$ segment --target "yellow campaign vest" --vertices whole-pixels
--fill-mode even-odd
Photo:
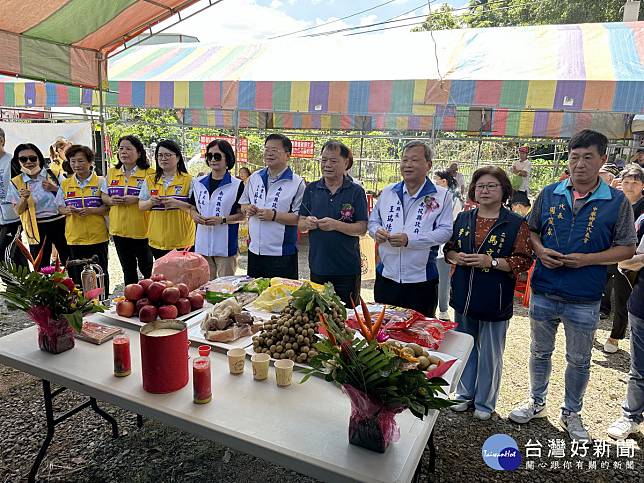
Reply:
[[[68,244],[73,245],[91,245],[106,242],[109,238],[104,215],[89,215],[83,216],[75,215],[71,215],[66,217],[66,224],[65,233]],[[74,175],[64,180],[61,185],[65,201],[66,206],[73,206],[77,208],[99,207],[103,206],[99,184],[99,178],[96,173],[92,173],[86,186],[81,188]]]
[[[36,245],[40,243],[40,236],[37,221],[35,202],[31,196],[28,200],[28,208],[20,214],[21,224],[28,239],[28,244],[32,245]],[[18,190],[19,191],[27,187],[27,185],[24,181],[21,173],[11,180]],[[53,183],[58,184],[58,180],[52,178],[51,174],[48,171],[47,175]]]
[[[148,235],[150,212],[139,210],[138,203],[133,205],[112,206],[110,210],[109,221],[109,228],[110,234],[123,237],[137,239],[145,239]],[[147,176],[154,176],[155,171],[153,168],[143,169],[138,168],[128,179],[127,183],[123,169],[113,167],[108,169],[107,176],[107,184],[108,194],[112,196],[116,195],[121,196],[128,195],[139,196],[140,189]]]
[[[153,207],[151,211],[148,232],[149,245],[154,248],[168,250],[193,246],[195,242],[195,225],[190,214],[178,209],[165,209],[161,207]],[[157,183],[154,179],[155,175],[151,175],[146,178],[150,196],[171,197],[188,203],[192,177],[187,174],[178,173],[166,189],[161,177]]]

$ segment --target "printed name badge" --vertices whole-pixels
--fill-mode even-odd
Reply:
[[[70,207],[79,208],[83,208],[83,204],[82,199],[76,198],[74,199],[69,199],[65,200],[65,205]]]
[[[122,187],[117,187],[109,187],[108,190],[108,195],[111,196],[123,196],[124,194],[124,188]]]

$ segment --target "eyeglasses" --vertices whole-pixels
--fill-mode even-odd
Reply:
[[[222,160],[222,154],[220,153],[206,153],[206,160],[209,161],[213,161],[211,160],[217,161],[217,162]]]
[[[30,155],[32,156],[22,156],[18,157],[19,162],[23,163],[30,162],[36,162],[38,161],[38,157],[34,155]]]
[[[170,159],[177,155],[173,153],[159,153],[157,156],[157,158],[161,160],[164,159]]]
[[[487,191],[494,191],[501,185],[498,183],[489,183],[487,184],[479,184],[475,185],[475,190],[478,191],[482,191],[487,188]]]

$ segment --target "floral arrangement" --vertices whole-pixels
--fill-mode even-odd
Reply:
[[[451,406],[449,399],[440,397],[448,383],[440,377],[431,377],[418,368],[417,360],[389,344],[379,342],[378,334],[382,318],[382,314],[372,326],[368,316],[362,319],[358,316],[361,332],[365,338],[348,339],[346,330],[335,322],[320,316],[321,332],[328,334],[328,338],[313,345],[318,353],[309,363],[312,368],[306,372],[303,383],[312,375],[320,374],[328,381],[340,384],[352,403],[352,413],[349,426],[349,439],[351,443],[379,452],[384,452],[390,442],[398,438],[398,428],[394,419],[396,414],[408,409],[418,418],[423,419],[431,410]]]
[[[71,328],[80,333],[82,326],[82,318],[85,314],[104,311],[105,307],[96,300],[102,289],[97,289],[84,295],[57,260],[55,266],[48,266],[39,270],[40,260],[38,256],[34,261],[28,251],[24,254],[35,269],[31,271],[28,267],[7,263],[0,264],[0,276],[6,284],[6,291],[0,293],[8,302],[8,307],[24,311],[38,326],[40,348],[57,354],[74,346]]]

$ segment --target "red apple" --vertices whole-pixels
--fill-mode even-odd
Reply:
[[[139,281],[138,284],[142,286],[144,288],[145,292],[153,282],[153,280],[149,279],[143,279]]]
[[[175,305],[177,307],[179,316],[185,315],[191,312],[192,308],[190,301],[186,298],[180,298]]]
[[[129,300],[135,302],[140,299],[144,297],[145,290],[142,286],[138,284],[130,284],[125,287],[124,292],[124,296]]]
[[[180,296],[180,290],[176,287],[167,287],[162,293],[162,299],[166,304],[170,305],[174,305],[179,300]]]
[[[166,279],[164,275],[162,274],[155,274],[151,276],[152,281],[162,281]]]
[[[188,295],[190,291],[189,287],[184,283],[179,283],[175,286],[180,290],[181,298],[187,298]]]
[[[133,302],[128,300],[124,300],[117,303],[116,307],[116,311],[119,316],[126,317],[132,317],[135,310],[135,306]]]
[[[162,305],[158,310],[159,317],[163,320],[176,319],[178,315],[178,310],[176,306],[172,305]]]
[[[188,296],[188,298],[191,304],[193,310],[202,308],[204,304],[204,297],[200,294],[196,292],[191,292]]]
[[[142,307],[139,313],[139,318],[141,322],[151,322],[157,319],[158,311],[156,307],[152,305],[147,305]]]
[[[162,294],[165,289],[165,285],[160,282],[153,282],[148,288],[147,293],[148,297],[151,302],[157,302],[161,300]]]
[[[148,298],[141,298],[143,299],[139,299],[136,303],[135,313],[137,313],[138,314],[143,307],[147,305],[152,305]]]

